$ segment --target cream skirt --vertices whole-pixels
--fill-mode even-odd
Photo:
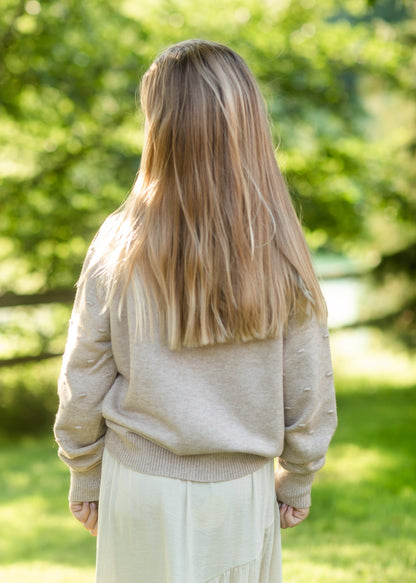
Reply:
[[[121,465],[105,449],[101,487],[97,547],[97,583],[281,583],[280,518],[274,491],[274,466],[272,460],[259,470],[244,477],[224,482],[200,483],[138,473]]]

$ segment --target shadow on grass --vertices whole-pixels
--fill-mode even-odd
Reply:
[[[410,453],[414,461],[416,460],[414,444],[416,435],[416,386],[396,388],[389,386],[371,386],[357,392],[354,385],[345,385],[339,382],[340,386],[337,399],[340,420],[338,428],[334,438],[334,443],[358,443],[362,445],[390,450],[397,453],[404,452]]]

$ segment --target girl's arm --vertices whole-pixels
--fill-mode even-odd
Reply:
[[[69,499],[74,502],[94,501],[98,500],[101,471],[101,461],[104,444],[105,424],[102,415],[102,403],[117,374],[111,348],[109,315],[108,310],[103,311],[100,285],[97,277],[92,273],[78,288],[70,322],[68,338],[63,359],[63,363],[58,383],[59,408],[54,427],[55,437],[59,445],[58,455],[69,466],[71,473],[71,483]],[[87,258],[83,271],[87,268],[88,262]]]
[[[297,509],[304,509],[311,505],[310,493],[314,474],[324,465],[326,453],[337,424],[335,395],[327,326],[319,323],[313,314],[303,320],[291,319],[284,342],[284,373],[283,384],[284,388],[285,430],[284,449],[278,461],[275,474],[276,494],[278,501]]]

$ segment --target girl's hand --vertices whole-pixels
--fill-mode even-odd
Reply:
[[[286,504],[279,502],[280,519],[281,529],[291,528],[296,526],[306,519],[309,513],[309,508],[295,508]]]
[[[98,514],[98,502],[70,502],[69,505],[70,510],[74,517],[83,524],[86,529],[90,532],[92,536],[97,536]]]

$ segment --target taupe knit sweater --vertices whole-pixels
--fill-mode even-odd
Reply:
[[[141,342],[136,339],[134,304],[129,294],[120,318],[116,296],[110,309],[103,310],[102,290],[97,277],[91,276],[77,291],[58,387],[60,403],[54,429],[60,457],[71,469],[70,501],[91,501],[99,498],[101,463],[104,445],[121,464],[143,473],[203,482],[231,480],[260,469],[271,458],[277,458],[276,475],[277,499],[296,507],[306,507],[311,504],[310,493],[314,473],[323,466],[328,446],[336,427],[336,407],[327,327],[319,325],[313,316],[301,322],[292,319],[283,338],[173,351],[146,336]]]

